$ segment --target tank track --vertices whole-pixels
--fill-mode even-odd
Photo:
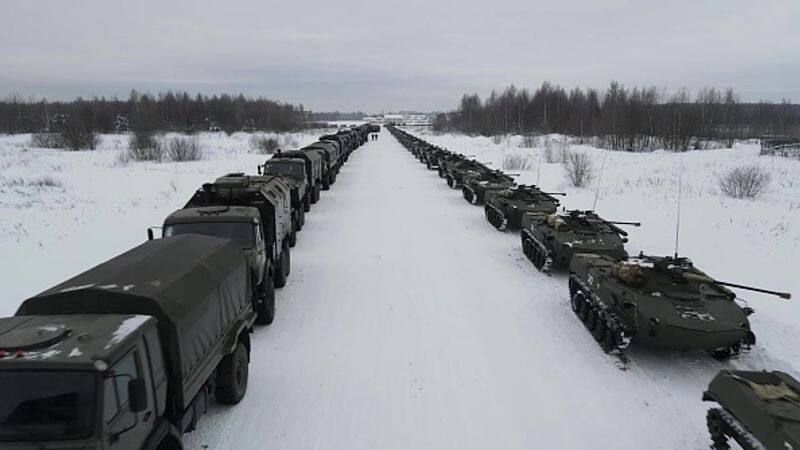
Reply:
[[[463,185],[462,188],[462,192],[464,199],[468,202],[473,205],[477,204],[478,197],[474,190],[467,185]]]
[[[520,233],[523,253],[533,264],[537,269],[547,274],[550,274],[553,261],[550,255],[550,251],[545,247],[543,243],[536,239],[530,231],[526,229],[522,229]]]
[[[485,216],[488,222],[494,226],[497,230],[502,231],[506,231],[508,224],[508,217],[499,209],[490,204],[486,203],[484,206]]]
[[[570,303],[573,311],[584,324],[588,330],[606,353],[621,353],[629,346],[631,339],[631,334],[625,330],[615,312],[609,308],[593,293],[589,287],[574,275],[570,275],[569,280]]]
[[[707,425],[712,441],[711,449],[716,450],[729,450],[728,436],[738,443],[744,450],[768,450],[741,422],[725,409],[719,408],[711,408],[707,414]]]

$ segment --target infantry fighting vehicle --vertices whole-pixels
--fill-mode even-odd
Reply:
[[[514,187],[516,184],[512,176],[505,174],[501,171],[497,170],[491,170],[469,175],[464,178],[462,189],[462,193],[465,200],[472,204],[483,204],[487,192],[508,189]]]
[[[208,406],[212,393],[223,404],[237,404],[247,391],[250,335],[256,315],[253,311],[247,261],[238,247],[229,240],[197,235],[188,235],[149,241],[23,302],[15,316],[0,319],[0,419],[0,448],[27,449],[180,449],[182,433],[193,430]]]
[[[308,185],[309,199],[311,204],[317,203],[320,197],[323,177],[327,175],[323,172],[324,154],[323,150],[310,149],[305,150],[300,150],[282,151],[274,155],[269,161],[273,160],[275,161],[287,159],[291,160],[296,159],[300,159],[304,161],[305,165],[305,174]]]
[[[501,232],[507,228],[519,229],[522,223],[522,219],[525,214],[540,215],[547,215],[555,213],[559,205],[559,200],[553,196],[566,194],[562,193],[550,193],[542,192],[536,185],[530,186],[522,185],[514,188],[488,191],[486,195],[484,208],[486,219]]]
[[[617,225],[641,226],[639,222],[615,222],[604,220],[594,212],[573,210],[563,214],[536,214],[526,213],[522,218],[521,240],[523,252],[537,269],[548,272],[553,265],[564,268],[568,266],[574,253],[595,253],[608,255],[615,259],[623,259],[628,256],[624,249],[627,233]]]
[[[204,185],[193,196],[183,209],[177,210],[165,219],[162,231],[164,237],[193,233],[233,239],[246,255],[257,299],[258,324],[269,324],[274,320],[275,304],[274,287],[283,287],[290,272],[290,249],[293,232],[291,218],[290,192],[282,178],[277,176],[266,176],[252,177],[239,174],[231,174]],[[151,240],[154,234],[150,228],[148,235]]]
[[[424,153],[423,160],[428,170],[438,170],[439,166],[439,161],[451,153],[450,151],[434,146]]]
[[[258,167],[258,171],[259,175],[273,175],[285,177],[283,181],[290,187],[293,228],[295,232],[299,232],[303,228],[305,221],[305,212],[310,211],[311,205],[311,199],[305,172],[305,162],[299,158],[273,158],[268,160],[262,165]],[[280,151],[275,155],[281,155]]]
[[[705,350],[718,359],[724,359],[755,343],[755,336],[751,330],[748,317],[754,311],[737,303],[735,294],[725,286],[730,286],[788,297],[786,294],[714,280],[698,269],[686,258],[640,256],[622,261],[614,257],[589,253],[577,253],[570,264],[569,288],[572,308],[606,351],[625,348],[631,340],[643,345],[679,350]]]
[[[439,157],[437,165],[437,169],[439,177],[446,178],[446,174],[456,165],[469,160],[465,155],[454,153],[449,153],[443,155]]]
[[[719,373],[711,382],[708,389],[703,395],[703,400],[717,403],[720,407],[709,409],[707,416],[707,423],[712,441],[712,450],[730,450],[729,439],[733,439],[744,450],[758,450],[779,449],[783,450],[800,449],[800,383],[788,374],[777,371],[730,371],[726,370]]]
[[[458,189],[462,187],[465,179],[469,176],[473,175],[477,175],[491,171],[486,165],[474,160],[464,160],[453,164],[448,164],[446,169],[445,176],[448,186],[454,189]]]

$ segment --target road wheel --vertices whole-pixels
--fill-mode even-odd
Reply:
[[[595,320],[594,329],[592,334],[596,341],[601,342],[604,340],[607,328],[606,324],[605,319],[598,314]]]
[[[608,353],[612,351],[616,348],[617,344],[616,340],[615,333],[611,328],[606,325],[606,331],[602,341],[601,346],[604,352]]]
[[[537,270],[542,270],[545,262],[545,258],[538,245],[533,244],[533,263]]]
[[[284,266],[286,278],[290,275],[291,271],[291,257],[290,250],[287,246],[287,249],[286,247],[283,254],[284,256],[283,266]]]
[[[327,176],[323,179],[322,184],[322,190],[329,190],[330,188],[330,184],[329,182],[330,178],[331,177]]]
[[[274,284],[276,288],[281,288],[285,286],[287,281],[287,272],[285,266],[286,259],[285,254],[288,250],[288,246],[285,242],[282,248],[282,252],[278,259],[280,262],[275,268]]]
[[[293,231],[287,236],[287,240],[289,247],[294,247],[296,244],[297,239],[296,236],[296,231]]]
[[[707,416],[707,426],[712,440],[712,444],[711,448],[714,450],[730,450],[727,438],[723,430],[723,424],[719,409],[713,408],[708,411]]]
[[[298,231],[303,229],[305,222],[306,209],[300,209],[299,214],[299,226]]]
[[[275,287],[272,273],[272,269],[267,269],[261,287],[259,288],[259,292],[262,297],[261,302],[256,304],[256,308],[255,312],[257,313],[256,323],[260,325],[268,325],[273,322],[275,315]]]
[[[238,404],[246,394],[249,375],[249,358],[245,347],[240,341],[233,352],[223,358],[218,367],[217,385],[215,396],[218,402],[225,404]]]
[[[583,306],[583,303],[585,303],[585,299],[583,293],[579,292],[575,292],[571,297],[571,305],[572,309],[577,315]]]
[[[312,201],[311,203],[312,192],[308,192],[304,198],[303,199],[303,206],[304,212],[310,212],[311,206]]]
[[[312,196],[311,203],[315,204],[319,201],[320,197],[321,187],[320,183],[316,183],[318,184],[315,184],[312,192]]]

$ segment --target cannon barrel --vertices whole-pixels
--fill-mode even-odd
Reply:
[[[625,237],[629,236],[627,232],[616,225],[626,225],[639,226],[642,224],[639,222],[632,222],[614,221],[610,221],[598,218],[599,219],[586,219],[590,222],[595,223],[601,223],[605,224],[614,231],[620,235]]]
[[[542,191],[541,193],[546,195],[553,196],[557,195],[560,196],[565,196],[568,194],[564,192],[544,192]]]
[[[626,225],[638,227],[641,226],[641,222],[623,221],[605,221],[606,223],[620,225]]]
[[[777,296],[785,300],[791,299],[791,293],[770,290],[749,286],[717,280],[706,276],[690,273],[683,273],[683,277],[689,280],[691,280],[708,283],[713,283],[725,286],[762,293]]]

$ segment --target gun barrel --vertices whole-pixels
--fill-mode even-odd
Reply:
[[[709,283],[714,283],[725,286],[767,294],[777,296],[780,298],[788,300],[791,299],[791,293],[771,290],[739,284],[717,280],[705,276],[689,273],[684,273],[683,276],[688,279],[698,281]]]
[[[641,226],[641,222],[620,221],[606,221],[607,223],[619,225],[626,225],[638,227]]]
[[[542,192],[543,194],[550,195],[566,196],[567,194],[564,192]]]

